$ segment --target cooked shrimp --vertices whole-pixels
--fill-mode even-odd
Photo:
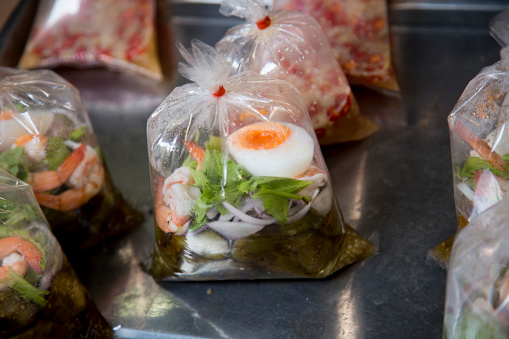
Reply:
[[[493,166],[501,171],[506,172],[505,168],[507,165],[506,161],[504,161],[502,156],[497,153],[491,148],[489,144],[482,140],[464,124],[460,120],[456,120],[453,126],[453,128],[474,150],[479,154],[481,158],[489,162]]]
[[[40,252],[31,242],[20,236],[10,236],[5,238],[0,239],[0,257],[1,261],[0,272],[0,280],[4,278],[7,274],[9,269],[11,269],[17,274],[24,277],[29,265],[37,274],[44,274],[43,270],[41,266],[42,256]],[[0,290],[4,289],[6,285],[0,283]]]
[[[307,196],[312,196],[315,190],[320,187],[324,185],[326,180],[326,173],[321,169],[314,165],[311,165],[304,173],[295,177],[294,179],[298,179],[304,181],[310,181],[314,182],[302,190],[297,194]]]
[[[198,188],[191,186],[194,182],[192,175],[187,167],[181,167],[176,170],[159,186],[156,200],[155,217],[157,225],[166,233],[174,233],[179,236],[186,232],[190,223],[190,217],[194,203],[201,193]]]
[[[27,158],[35,162],[39,162],[43,160],[45,156],[45,148],[47,143],[47,139],[43,135],[39,134],[26,134],[14,140],[16,141],[10,146],[13,148],[21,146],[23,147],[25,155],[27,156]]]
[[[205,150],[197,143],[193,141],[188,141],[186,144],[186,148],[193,158],[194,159],[198,162],[197,168],[198,170],[201,168],[205,155]]]
[[[100,192],[104,181],[104,168],[95,150],[91,147],[84,144],[80,144],[59,167],[56,171],[49,171],[30,174],[29,181],[35,193],[36,198],[41,205],[61,211],[69,211],[77,208],[83,205]],[[40,192],[50,190],[58,187],[65,183],[71,188],[58,195],[54,195]]]

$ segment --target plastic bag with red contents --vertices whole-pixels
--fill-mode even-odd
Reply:
[[[70,338],[114,338],[112,329],[98,311],[91,297],[80,282],[63,253],[48,224],[29,185],[0,169],[0,326],[2,338],[49,338],[53,337]]]
[[[361,113],[345,76],[334,56],[326,37],[315,19],[299,12],[286,10],[274,11],[265,7],[261,1],[223,0],[219,11],[225,15],[233,15],[247,19],[244,23],[229,29],[225,35],[216,45],[218,52],[224,55],[231,64],[234,72],[252,71],[275,78],[286,80],[297,86],[303,97],[314,128],[321,145],[364,139],[375,132],[378,126]]]
[[[154,204],[156,240],[151,273],[159,280],[178,280],[271,279],[278,278],[318,278],[327,276],[340,269],[372,254],[375,249],[371,243],[358,236],[354,230],[344,224],[327,169],[300,93],[292,84],[283,80],[270,78],[253,72],[246,72],[229,77],[230,66],[212,47],[193,41],[192,54],[180,47],[183,57],[189,64],[180,63],[179,68],[183,76],[195,82],[176,88],[148,119],[147,130],[152,193]]]
[[[102,66],[118,71],[129,71],[159,80],[163,78],[157,52],[155,30],[155,0],[69,0],[64,3],[57,0],[42,0],[39,4],[34,24],[24,52],[19,63],[19,67],[27,69],[40,68],[51,68],[59,66],[68,66],[82,68]]]
[[[312,16],[317,19],[326,35],[341,66],[351,84],[365,85],[393,91],[400,91],[392,66],[386,0],[274,0],[274,8],[297,10]]]
[[[130,230],[141,222],[143,216],[126,203],[112,182],[87,113],[84,108],[77,90],[70,84],[50,70],[38,70],[30,71],[0,67],[0,167],[31,185],[46,217],[71,261],[80,254],[81,250],[90,248],[107,239],[113,238]]]

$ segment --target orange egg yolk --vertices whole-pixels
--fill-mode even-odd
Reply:
[[[259,150],[275,148],[285,142],[291,134],[291,130],[286,126],[279,123],[271,122],[269,123],[258,123],[246,126],[236,132],[232,136],[232,143],[236,148],[240,149]]]

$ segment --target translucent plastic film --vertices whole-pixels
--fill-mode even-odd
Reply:
[[[387,5],[385,0],[279,0],[274,0],[275,8],[298,10],[312,16],[317,19],[326,35],[341,66],[351,84],[365,85],[394,91],[398,91],[399,87],[392,68],[387,13]]]
[[[229,77],[228,72],[231,66],[220,57],[213,48],[194,41],[192,52],[181,50],[187,63],[179,65],[182,74],[195,82],[176,88],[149,118],[147,131],[156,227],[156,242],[152,270],[155,277],[162,280],[181,279],[198,280],[324,277],[341,268],[373,253],[374,249],[370,243],[360,238],[351,228],[345,227],[321,152],[300,94],[290,83],[249,72]]]
[[[79,281],[50,230],[46,220],[39,207],[30,186],[0,169],[0,328],[2,337],[17,338],[53,337],[78,338],[113,338],[113,331],[96,308],[91,298]]]
[[[461,231],[456,236],[449,264],[447,282],[444,328],[444,338],[507,338],[509,334],[509,211],[508,199],[487,210],[475,218]]]
[[[503,198],[508,190],[509,170],[507,162],[509,154],[509,135],[508,124],[509,102],[507,98],[509,73],[505,57],[499,62],[482,70],[467,86],[448,119],[450,129],[455,201],[459,224],[460,228],[465,225],[476,216]]]
[[[246,19],[246,22],[228,30],[224,37],[216,44],[216,48],[231,64],[234,73],[252,71],[275,78],[282,79],[290,82],[298,88],[302,95],[320,144],[329,144],[362,139],[374,133],[378,128],[376,124],[362,115],[346,78],[318,22],[312,17],[299,12],[286,10],[276,11],[269,10],[259,1],[223,0],[219,11],[226,15],[235,15]]]
[[[155,32],[155,1],[151,0],[42,0],[39,4],[36,18],[27,44],[18,67],[30,69],[37,68],[50,68],[60,66],[70,66],[79,68],[104,66],[114,70],[138,73],[156,79],[162,79],[162,74],[157,52]]]
[[[113,186],[104,162],[90,122],[76,89],[64,80],[51,71],[24,71],[0,67],[0,167],[18,178],[27,182],[32,186],[36,197],[62,246],[72,251],[90,247],[102,240],[119,234],[133,227],[141,221],[141,215],[126,204]]]

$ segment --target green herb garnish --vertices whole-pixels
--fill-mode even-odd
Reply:
[[[509,180],[509,166],[505,168],[508,171],[503,171],[495,168],[487,161],[479,157],[469,157],[466,161],[462,169],[458,170],[458,175],[460,178],[464,178],[470,183],[471,187],[475,189],[475,185],[474,176],[476,171],[488,171],[506,180]],[[504,161],[509,161],[509,154],[503,156]]]
[[[23,147],[19,146],[14,148],[5,150],[0,155],[0,168],[6,171],[12,175],[24,181],[28,180],[29,167],[28,162],[24,155]]]
[[[77,142],[85,135],[86,131],[87,130],[83,127],[79,127],[79,128],[75,130],[69,135],[69,139],[75,142]]]
[[[211,150],[208,146],[200,171],[190,167],[195,183],[202,193],[194,205],[194,219],[189,231],[196,230],[207,222],[205,214],[211,208],[216,207],[222,215],[228,212],[221,204],[225,201],[237,207],[242,197],[251,194],[252,198],[256,198],[261,200],[267,213],[283,224],[286,222],[290,198],[309,201],[309,197],[300,196],[296,194],[311,183],[292,178],[270,177],[263,176],[253,177],[241,166],[229,159],[224,159],[222,153],[215,149]],[[223,173],[224,169],[223,165],[226,160],[226,173]]]
[[[44,306],[48,301],[43,297],[49,294],[49,292],[37,288],[29,283],[10,268],[9,269],[6,275],[3,279],[0,279],[0,282],[10,287],[18,292],[22,298],[31,300],[41,306]]]
[[[58,168],[69,155],[71,152],[67,146],[66,146],[61,138],[55,137],[51,137],[48,141],[46,148],[46,156],[44,162],[45,167],[49,170],[57,170]]]

